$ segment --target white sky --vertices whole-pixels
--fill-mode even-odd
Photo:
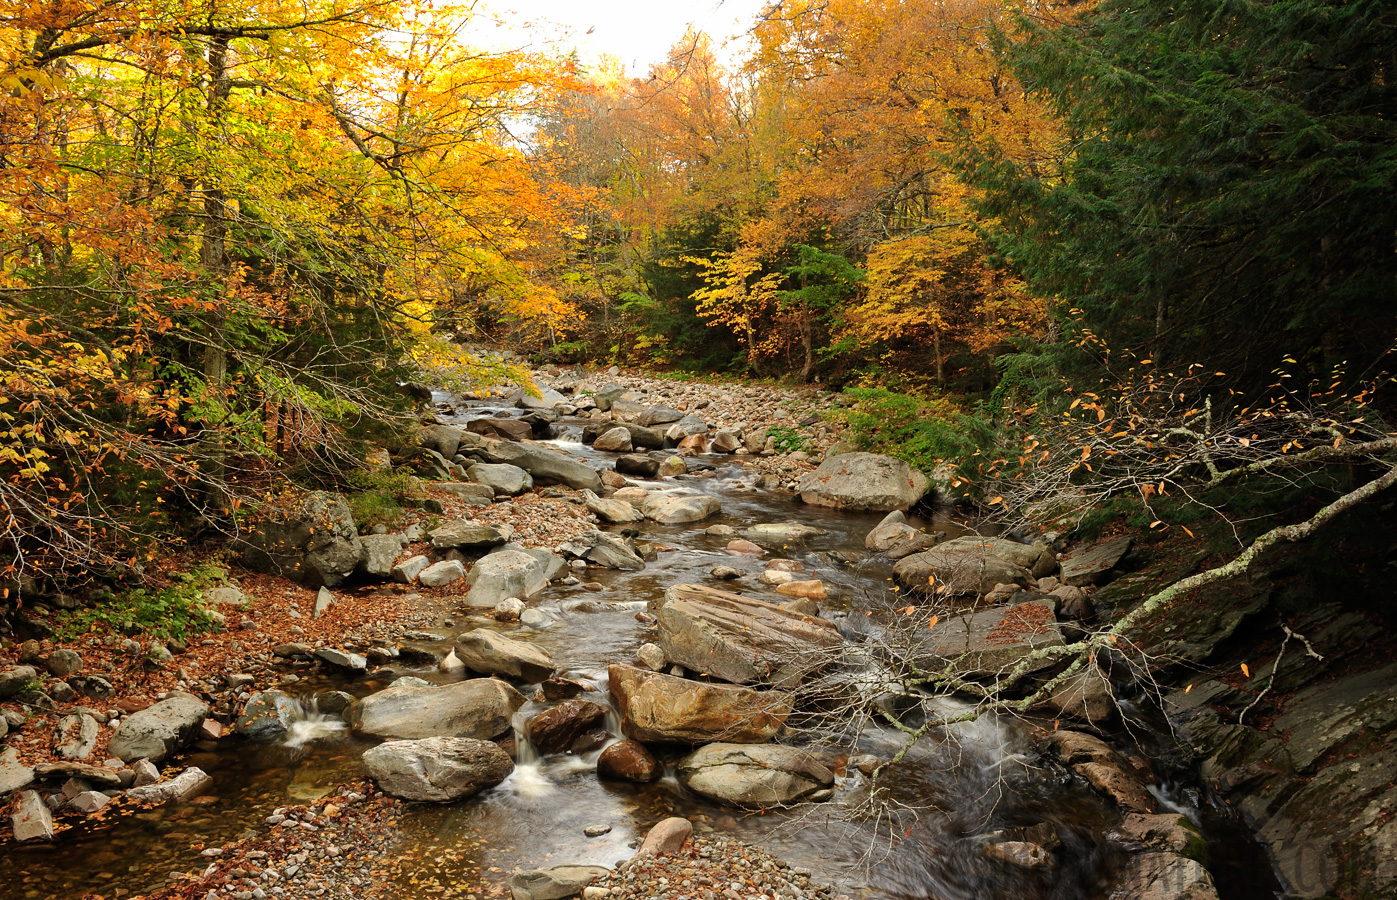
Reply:
[[[652,63],[663,61],[668,51],[684,34],[689,23],[710,35],[719,59],[729,65],[745,57],[747,42],[744,35],[768,0],[615,0],[608,2],[585,0],[486,0],[476,9],[499,18],[504,23],[497,26],[484,15],[476,19],[467,39],[485,49],[519,49],[565,54],[576,49],[584,65],[592,63],[605,54],[619,58],[632,76],[644,75]]]

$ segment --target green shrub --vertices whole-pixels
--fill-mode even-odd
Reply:
[[[929,473],[942,461],[963,465],[978,451],[992,444],[993,430],[984,420],[963,413],[950,400],[940,397],[924,397],[898,393],[882,388],[847,388],[845,394],[856,401],[852,407],[831,414],[847,428],[850,439],[861,449],[893,456]]]
[[[186,640],[189,636],[213,630],[218,626],[211,604],[203,597],[204,590],[217,584],[223,576],[223,570],[213,564],[201,563],[187,572],[174,577],[175,584],[160,589],[138,588],[97,606],[74,611],[59,621],[55,630],[60,639],[67,639],[91,631],[104,629],[115,632],[130,626],[161,640]]]
[[[378,471],[358,471],[350,475],[349,482],[357,491],[345,497],[356,524],[362,528],[369,528],[380,524],[393,528],[403,521],[406,511],[401,502],[415,497],[411,474],[404,470]]]
[[[780,452],[791,452],[799,450],[809,450],[811,446],[806,436],[795,428],[787,426],[770,426],[766,431],[766,436],[774,439],[775,449]]]

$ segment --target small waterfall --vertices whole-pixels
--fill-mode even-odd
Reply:
[[[347,726],[340,714],[331,714],[320,711],[315,696],[297,698],[301,714],[291,724],[283,743],[287,748],[298,749],[304,747],[313,742],[319,740],[339,737],[347,731]]]

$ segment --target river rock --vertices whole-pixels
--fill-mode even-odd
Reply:
[[[496,495],[513,496],[532,490],[534,484],[533,477],[524,469],[516,465],[506,464],[476,463],[467,468],[467,475],[472,481],[490,488]]]
[[[700,521],[716,514],[720,511],[721,505],[717,498],[704,494],[685,494],[673,492],[653,492],[647,496],[640,510],[644,516],[660,524],[682,524]]]
[[[667,664],[663,649],[658,645],[652,642],[645,642],[638,648],[636,656],[645,667],[656,672],[663,671]]]
[[[844,641],[833,623],[793,613],[762,601],[699,585],[680,584],[669,587],[658,615],[658,640],[668,660],[695,671],[738,684],[768,683],[780,686],[793,685],[833,661]]]
[[[1009,551],[1013,548],[1028,548],[1015,542],[971,537],[961,538],[941,544],[933,549],[912,554],[898,561],[894,567],[894,575],[904,587],[923,592],[932,587],[947,589],[952,594],[988,594],[1001,584],[1015,584],[1023,588],[1032,587],[1034,577],[1029,569],[1000,555],[997,551]]]
[[[337,586],[359,567],[364,555],[364,549],[347,502],[342,495],[328,492],[310,492],[294,505],[284,509],[272,508],[261,518],[255,531],[234,544],[244,564],[255,571],[277,575],[298,581],[310,587]]]
[[[602,499],[592,492],[588,491],[581,494],[586,508],[604,522],[611,524],[628,524],[644,519],[640,512],[628,502],[614,498],[610,499]]]
[[[598,776],[605,779],[645,783],[656,781],[663,773],[663,768],[649,750],[639,741],[627,738],[616,742],[606,747],[597,759]]]
[[[661,462],[658,470],[658,474],[663,477],[675,477],[686,474],[688,470],[688,466],[684,459],[678,456],[670,456]]]
[[[394,566],[391,573],[394,581],[398,583],[409,584],[431,565],[429,557],[422,555],[416,555]]]
[[[823,601],[828,599],[828,592],[824,582],[817,580],[806,580],[804,581],[790,581],[776,586],[776,592],[784,596],[813,601]],[[787,609],[784,605],[778,608]]]
[[[708,452],[708,443],[706,435],[694,434],[683,438],[677,445],[676,452],[681,456],[690,456],[702,454]],[[662,464],[662,475],[664,468],[664,464]]]
[[[550,387],[542,385],[533,385],[539,396],[524,388],[515,392],[511,399],[520,408],[534,410],[552,411],[560,403],[567,404],[567,398],[557,391]]]
[[[769,740],[777,734],[791,710],[789,695],[775,691],[761,692],[748,688],[691,681],[626,665],[615,664],[609,667],[609,686],[622,720],[622,729],[627,736],[643,742],[669,742],[694,744],[717,740],[741,743],[756,743]]]
[[[27,690],[34,686],[38,680],[38,673],[34,667],[26,665],[10,667],[0,672],[0,699],[8,698]]]
[[[578,699],[564,702],[541,713],[529,720],[526,727],[529,737],[540,753],[549,754],[567,751],[579,737],[603,725],[607,712],[606,708],[595,702]]]
[[[439,587],[459,580],[465,577],[466,573],[463,563],[458,560],[450,559],[435,563],[422,570],[417,576],[419,584],[428,587]]]
[[[661,449],[664,445],[664,437],[659,431],[632,423],[624,422],[607,422],[603,423],[590,423],[584,427],[582,438],[583,444],[594,444],[599,436],[615,429],[623,429],[627,432],[632,447],[636,449]]]
[[[955,660],[957,671],[965,675],[992,676],[1015,667],[1025,655],[1046,648],[1063,646],[1064,642],[1050,601],[1032,601],[944,619],[927,632],[918,632],[917,646],[913,654],[918,665],[940,667],[948,660]],[[1040,671],[1058,664],[1056,657],[1035,660],[1027,672]]]
[[[556,577],[566,565],[561,558],[541,550],[530,551],[506,546],[487,555],[476,562],[466,579],[470,589],[466,596],[466,603],[474,607],[495,607],[502,600],[509,597],[526,599],[542,590],[551,578]]]
[[[1157,802],[1137,776],[1123,765],[1104,762],[1085,762],[1074,765],[1073,769],[1098,791],[1111,798],[1124,813],[1154,813],[1157,807]]]
[[[1129,536],[1123,536],[1096,544],[1079,550],[1070,557],[1061,561],[1061,580],[1064,585],[1078,587],[1100,583],[1130,550],[1133,539]]]
[[[33,769],[23,764],[18,750],[13,747],[6,747],[0,754],[0,796],[4,795],[24,787],[34,780],[35,774]]]
[[[191,766],[173,779],[129,790],[125,796],[132,802],[159,804],[184,800],[206,791],[213,783],[212,778],[199,768]]]
[[[210,706],[188,694],[171,697],[133,714],[121,721],[109,744],[110,754],[128,763],[136,759],[147,758],[156,763],[188,746],[196,739],[202,722],[210,714]]]
[[[750,541],[768,545],[776,544],[799,543],[809,538],[827,534],[825,530],[817,527],[793,523],[769,523],[753,525],[743,530],[742,535]]]
[[[414,801],[447,802],[472,796],[503,781],[513,771],[514,765],[509,755],[497,744],[486,740],[458,737],[433,737],[413,740],[391,740],[370,749],[362,757],[365,770],[386,793],[401,799]]]
[[[1107,724],[1116,712],[1115,696],[1109,679],[1101,669],[1093,665],[1085,668],[1071,676],[1053,691],[1043,704],[1060,717],[1082,720],[1095,725]]]
[[[11,816],[12,829],[15,841],[24,842],[35,840],[52,840],[54,836],[53,820],[49,809],[38,792],[30,790],[20,792]]]
[[[46,662],[46,669],[52,675],[58,678],[63,678],[78,672],[83,668],[83,660],[77,652],[67,648],[59,648],[50,653]]]
[[[1218,895],[1210,874],[1196,861],[1172,853],[1142,853],[1130,856],[1123,869],[1117,874],[1115,885],[1107,896],[1112,900],[1217,900]]]
[[[605,452],[629,453],[633,448],[630,433],[626,428],[617,426],[610,429],[597,437],[593,443],[594,449]]]
[[[531,425],[518,419],[491,417],[482,417],[470,421],[467,425],[468,431],[486,437],[510,441],[525,441],[533,438],[533,430]]]
[[[444,458],[449,460],[457,454],[462,440],[462,430],[451,426],[433,424],[420,427],[417,433],[420,446],[433,450]]]
[[[467,502],[470,506],[480,507],[492,505],[497,492],[490,484],[473,482],[440,482],[433,485],[434,489],[449,494]],[[466,475],[470,476],[469,469]],[[526,478],[528,473],[523,473]]]
[[[91,755],[99,734],[99,726],[96,720],[89,715],[67,715],[59,721],[57,729],[58,743],[54,752],[61,758],[72,760],[85,760]]]
[[[684,412],[667,406],[657,405],[644,410],[637,419],[637,423],[643,426],[648,427],[676,422],[684,418]],[[706,424],[703,429],[706,431]]]
[[[885,552],[900,544],[914,539],[919,532],[906,522],[905,514],[899,510],[893,510],[865,536],[865,546],[869,551],[877,553]]]
[[[131,764],[131,768],[134,775],[132,786],[141,787],[158,782],[160,778],[159,770],[150,760],[140,759]]]
[[[442,686],[392,685],[353,704],[346,712],[345,718],[357,734],[390,739],[417,739],[440,736],[463,737],[491,740],[512,734],[512,716],[525,702],[523,695],[503,681],[491,678],[479,678]]]
[[[397,534],[383,534],[362,536],[361,543],[364,549],[361,571],[370,578],[390,578],[397,557],[404,545],[402,536]]]
[[[425,447],[418,447],[404,451],[400,457],[400,462],[411,469],[416,475],[431,481],[441,481],[450,480],[454,474],[454,465],[449,458],[445,457],[433,449]]]
[[[515,465],[529,473],[536,484],[561,484],[580,490],[602,491],[602,485],[597,472],[585,464],[569,456],[538,445],[490,441],[485,441],[480,448],[472,449],[471,454],[487,463]]]
[[[700,748],[680,761],[677,766],[678,779],[687,788],[716,802],[744,808],[762,808],[786,805],[829,794],[834,782],[834,774],[807,752],[797,748],[771,744],[713,743]]]
[[[503,545],[506,541],[505,535],[498,529],[491,526],[476,526],[464,521],[456,521],[429,531],[428,536],[431,546],[439,550],[452,549],[473,550],[491,548]]]
[[[589,884],[604,879],[611,873],[608,869],[598,866],[585,866],[561,866],[548,869],[525,870],[512,875],[509,882],[513,900],[561,900],[579,895]]]
[[[1132,844],[1147,850],[1166,852],[1197,858],[1206,852],[1206,843],[1196,827],[1185,816],[1175,813],[1153,814],[1132,813],[1125,816],[1121,823],[1112,830],[1110,837],[1114,840]]]
[[[502,675],[533,683],[540,682],[552,675],[555,669],[553,662],[545,652],[531,644],[510,639],[493,630],[482,628],[460,635],[456,640],[455,655],[467,669],[485,675]]]
[[[742,442],[737,436],[729,432],[724,431],[720,431],[715,434],[710,448],[715,452],[727,454],[731,454],[742,447]]]
[[[97,791],[90,790],[79,793],[69,801],[68,807],[85,815],[91,815],[99,811],[109,803],[111,798],[104,794]]]
[[[648,456],[633,454],[618,457],[614,464],[615,471],[620,474],[644,478],[654,478],[660,471],[660,462]]]
[[[926,492],[929,484],[925,475],[898,459],[877,454],[856,452],[827,459],[815,470],[802,476],[797,485],[802,500],[807,504],[854,510],[905,510],[917,502]]]
[[[248,700],[234,726],[234,731],[249,738],[261,740],[278,738],[289,731],[293,723],[302,718],[302,710],[298,701],[282,691],[274,689],[255,693]]]
[[[647,834],[636,854],[637,857],[650,856],[662,854],[674,854],[680,852],[693,835],[693,826],[689,820],[679,817],[668,817],[657,823]]]
[[[367,670],[368,660],[362,655],[333,648],[321,648],[316,651],[316,656],[324,662],[332,666],[352,672],[363,672]]]

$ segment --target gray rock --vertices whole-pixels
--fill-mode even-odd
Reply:
[[[594,882],[606,879],[610,873],[608,869],[598,866],[560,866],[549,869],[525,870],[512,875],[509,882],[514,900],[560,900],[580,895],[583,889]]]
[[[282,691],[274,689],[253,694],[248,700],[234,726],[236,732],[252,739],[268,739],[278,737],[288,732],[293,723],[302,718],[302,710],[299,702]]]
[[[678,779],[687,788],[716,802],[744,808],[763,808],[788,805],[817,797],[828,792],[834,784],[834,774],[808,753],[797,748],[771,744],[748,744],[716,743],[704,746],[682,759],[677,766]]]
[[[6,747],[0,754],[0,796],[4,795],[24,787],[31,783],[34,779],[34,770],[21,762],[19,751],[13,747]]]
[[[614,464],[615,472],[622,475],[630,475],[642,478],[653,478],[658,475],[660,468],[660,462],[648,456],[636,454],[632,454],[618,457]]]
[[[663,650],[659,645],[652,642],[646,642],[641,645],[637,652],[637,657],[644,666],[652,671],[659,672],[663,671],[667,664]]]
[[[336,586],[355,571],[363,558],[364,549],[347,503],[342,495],[324,492],[311,492],[288,510],[270,512],[260,523],[257,531],[234,544],[244,564],[255,571],[287,577],[312,587]]]
[[[464,565],[459,560],[444,560],[427,567],[418,574],[418,582],[422,585],[428,587],[437,587],[457,581],[465,577],[466,573]]]
[[[514,465],[527,471],[537,484],[561,484],[580,490],[585,489],[599,492],[603,489],[598,473],[585,464],[569,456],[538,445],[492,441],[485,441],[481,448],[471,451],[473,455],[489,463]]]
[[[140,787],[134,787],[125,794],[129,800],[135,803],[148,803],[159,804],[182,801],[204,792],[213,786],[212,778],[199,768],[191,766],[173,779]]]
[[[550,708],[528,720],[526,730],[530,740],[541,754],[551,754],[567,751],[591,731],[603,728],[608,708],[588,700],[572,699]]]
[[[801,542],[809,538],[826,534],[825,530],[817,527],[792,523],[768,523],[750,526],[742,531],[743,536],[753,542],[770,545]]]
[[[562,403],[567,404],[567,398],[557,391],[547,386],[534,385],[540,396],[534,396],[530,391],[522,388],[513,395],[513,399],[517,407],[526,409],[552,411],[557,404]]]
[[[87,815],[93,814],[99,811],[109,803],[111,798],[102,793],[89,790],[78,794],[70,800],[68,806],[72,809]]]
[[[149,759],[141,759],[132,763],[131,768],[134,774],[133,786],[141,787],[158,782],[160,778],[159,769]]]
[[[610,429],[599,435],[593,443],[594,449],[605,452],[630,452],[633,448],[630,433],[625,427],[617,426]]]
[[[512,734],[512,716],[526,700],[519,692],[504,682],[491,678],[480,678],[442,686],[399,685],[404,679],[355,703],[346,711],[346,719],[357,734],[390,739],[417,739],[442,736],[463,737],[490,740]]]
[[[364,556],[362,567],[364,574],[374,578],[390,578],[396,560],[403,547],[402,535],[395,534],[362,536],[361,541],[364,548]]]
[[[471,480],[488,487],[497,495],[514,496],[532,490],[535,481],[528,471],[516,465],[506,464],[476,463],[468,468],[467,473]]]
[[[843,640],[834,624],[757,600],[699,585],[674,585],[666,591],[664,605],[658,612],[658,640],[667,659],[688,669],[738,684],[766,683],[790,687],[834,661]]]
[[[583,492],[584,504],[588,510],[604,522],[611,524],[627,524],[642,520],[643,516],[636,508],[626,501],[613,499],[603,499],[590,492]]]
[[[116,696],[116,690],[109,680],[101,676],[89,675],[70,678],[69,682],[81,693],[96,700],[109,700]]]
[[[636,420],[638,424],[648,427],[676,422],[684,418],[684,413],[671,407],[658,405],[650,407],[638,416]]]
[[[464,501],[470,505],[479,507],[491,505],[496,495],[495,489],[488,484],[469,482],[441,482],[432,486],[436,489],[452,495]],[[467,474],[469,478],[469,469]]]
[[[681,524],[701,521],[720,512],[721,505],[717,498],[704,494],[684,494],[672,492],[650,492],[643,502],[641,511],[644,516],[661,524]]]
[[[905,510],[917,502],[926,493],[929,483],[925,475],[901,460],[877,454],[857,452],[826,459],[816,470],[803,475],[796,486],[806,504],[853,510]]]
[[[665,439],[659,431],[632,423],[622,422],[606,422],[604,423],[591,423],[584,428],[582,439],[583,444],[594,444],[598,437],[616,428],[625,429],[630,439],[631,446],[637,450],[646,449],[660,450],[664,445]]]
[[[462,549],[467,550],[486,549],[501,546],[506,542],[506,536],[499,529],[489,526],[478,526],[462,521],[456,521],[440,527],[429,532],[428,537],[432,546],[437,549]]]
[[[946,542],[932,549],[910,555],[898,561],[894,567],[894,575],[903,587],[924,592],[930,587],[947,590],[954,594],[988,594],[1001,584],[1015,584],[1025,589],[1033,585],[1033,574],[1022,562],[1038,562],[1045,547],[1033,548],[1010,541],[992,538],[965,537]]]
[[[36,791],[29,790],[19,793],[11,818],[14,838],[17,842],[37,840],[52,840],[54,836],[53,819],[48,807]]]
[[[1027,654],[1043,648],[1060,646],[1064,643],[1050,601],[1030,601],[1025,603],[942,619],[930,631],[918,632],[917,645],[910,651],[914,661],[921,665],[940,667],[947,661],[954,661],[957,671],[966,675],[993,676],[1015,667]],[[1027,671],[1039,671],[1057,664],[1056,658],[1037,659]]]
[[[470,606],[492,608],[505,598],[512,597],[526,599],[542,590],[551,578],[560,572],[565,565],[562,559],[542,551],[534,552],[506,547],[485,556],[474,565],[466,579],[470,589],[465,600]]]
[[[331,665],[345,670],[361,672],[367,670],[367,659],[362,655],[333,648],[319,648],[316,653],[317,657]]]
[[[1130,856],[1116,878],[1116,884],[1109,894],[1110,900],[1217,900],[1218,895],[1209,872],[1195,860],[1169,853],[1143,853]]]
[[[538,629],[546,627],[550,621],[545,613],[537,609],[526,609],[519,617],[520,624],[531,628]]]
[[[728,566],[716,566],[709,572],[713,577],[725,580],[735,580],[744,577],[744,571]]]
[[[559,548],[564,553],[606,568],[636,571],[644,568],[645,562],[628,541],[615,535],[599,531],[595,529],[573,539]]]
[[[37,764],[34,768],[35,779],[46,781],[67,781],[71,779],[78,779],[92,786],[115,787],[120,785],[120,774],[115,769],[73,761],[63,761]]]
[[[35,686],[38,681],[38,673],[32,666],[25,665],[11,667],[0,672],[0,698],[8,698]]]
[[[479,629],[458,636],[455,647],[456,656],[467,669],[485,675],[501,675],[523,680],[530,683],[540,682],[552,675],[556,667],[550,657],[536,646],[507,638],[497,632],[487,629]]]
[[[422,555],[416,555],[394,566],[391,573],[393,580],[398,583],[406,584],[410,583],[419,576],[421,572],[428,568],[431,564],[429,557]]]
[[[46,666],[48,672],[58,678],[63,678],[76,673],[82,669],[83,663],[81,656],[75,651],[64,648],[53,650],[47,659]]]
[[[609,689],[616,701],[624,733],[635,741],[697,744],[718,740],[740,743],[758,743],[770,740],[777,734],[791,711],[789,695],[776,691],[758,691],[744,687],[692,681],[631,666],[613,664],[609,669]]]
[[[514,765],[509,755],[498,745],[489,741],[463,737],[434,737],[414,740],[392,740],[371,749],[362,756],[365,769],[384,791],[397,798],[414,801],[446,802],[472,796],[503,781],[513,771]]]
[[[1061,580],[1063,584],[1076,587],[1100,583],[1129,551],[1132,543],[1131,536],[1123,536],[1079,550],[1070,557],[1061,561]]]
[[[689,820],[679,817],[669,817],[657,823],[647,834],[635,856],[640,857],[664,854],[674,854],[680,852],[693,835],[693,826]]]
[[[57,729],[58,743],[54,752],[60,757],[70,760],[85,760],[91,755],[99,734],[99,725],[95,719],[88,715],[67,715],[60,720]]]
[[[332,592],[326,587],[321,587],[318,591],[313,607],[313,618],[321,618],[335,603],[335,598]]]
[[[157,763],[192,743],[196,739],[202,722],[211,713],[208,705],[188,694],[168,698],[128,717],[121,722],[111,740],[109,748],[112,755],[127,762],[145,757]]]
[[[886,552],[898,544],[915,538],[918,532],[906,523],[906,517],[901,510],[893,510],[869,532],[865,539],[865,546],[869,551],[879,553]]]

